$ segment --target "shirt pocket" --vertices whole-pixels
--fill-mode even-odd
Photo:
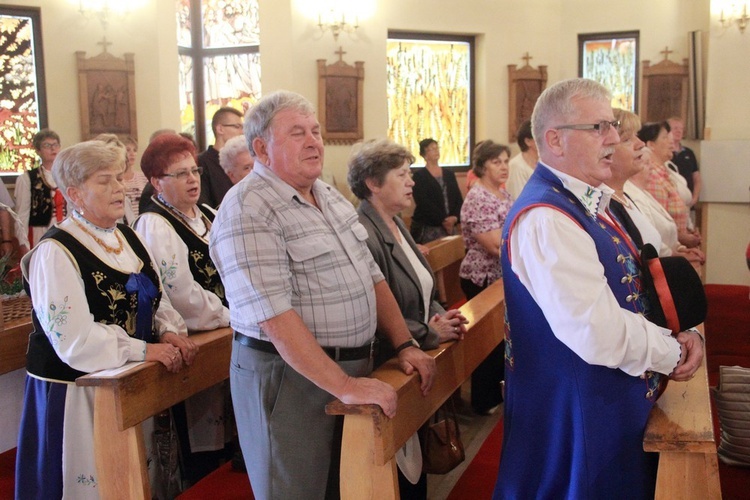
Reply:
[[[334,246],[328,237],[324,235],[313,235],[287,242],[287,250],[290,260],[290,267],[292,274],[292,281],[295,293],[301,296],[307,296],[316,295],[317,290],[331,290],[341,286],[335,269]]]

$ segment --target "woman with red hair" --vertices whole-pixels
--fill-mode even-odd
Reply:
[[[209,208],[197,205],[201,190],[200,176],[202,168],[197,166],[195,146],[191,141],[176,134],[166,134],[153,139],[142,155],[141,168],[153,187],[155,194],[135,222],[134,227],[154,255],[164,288],[173,306],[184,317],[189,333],[229,326],[229,313],[222,283],[208,250],[209,236],[215,213]],[[184,457],[185,467],[184,475],[190,484],[218,466],[225,443],[225,396],[221,383],[186,400],[184,407],[184,426],[181,404],[173,409]]]

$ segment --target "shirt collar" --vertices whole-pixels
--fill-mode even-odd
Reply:
[[[609,205],[614,190],[602,183],[597,187],[592,186],[580,180],[561,171],[554,169],[540,160],[539,163],[559,178],[564,188],[571,192],[582,204],[591,216],[595,217],[599,214],[604,214]]]
[[[255,160],[252,172],[263,179],[285,200],[290,202],[294,200],[307,203],[300,195],[298,191],[280,178],[269,168],[257,160]],[[318,204],[322,206],[327,199],[332,187],[319,179],[317,179],[313,185],[312,192],[315,197]]]

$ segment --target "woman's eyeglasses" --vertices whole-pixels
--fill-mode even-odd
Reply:
[[[188,169],[181,170],[170,174],[165,173],[160,177],[170,177],[175,179],[179,181],[183,181],[187,179],[190,174],[195,177],[199,177],[203,172],[203,167],[198,166],[188,170]]]

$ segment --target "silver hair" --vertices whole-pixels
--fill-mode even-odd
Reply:
[[[539,151],[546,149],[544,134],[551,127],[565,124],[565,120],[576,113],[575,100],[580,99],[591,99],[602,100],[608,103],[611,101],[611,94],[609,90],[599,83],[589,79],[577,78],[559,82],[548,88],[540,95],[535,105],[532,115],[532,132]]]
[[[233,169],[237,156],[243,152],[247,152],[254,157],[253,151],[248,148],[248,145],[244,136],[236,136],[226,141],[226,142],[219,152],[219,162],[224,171],[228,174]]]
[[[287,109],[294,110],[306,115],[315,114],[315,109],[308,99],[301,95],[293,92],[281,90],[272,93],[260,99],[246,114],[244,125],[244,134],[248,145],[252,153],[253,143],[254,139],[259,137],[265,140],[269,139],[268,134],[272,121],[278,112]]]

